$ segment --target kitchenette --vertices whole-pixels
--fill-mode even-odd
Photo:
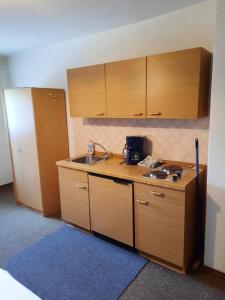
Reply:
[[[196,159],[190,163],[184,162],[163,160],[152,156],[147,145],[151,143],[146,136],[127,136],[121,154],[110,153],[102,144],[89,141],[86,154],[57,162],[58,168],[62,218],[66,221],[85,229],[126,245],[153,260],[167,267],[185,274],[193,262],[202,255],[205,206],[205,191],[206,165],[199,165],[198,140],[193,141],[193,150]],[[134,59],[72,69],[67,71],[71,117],[109,119],[115,118],[140,119],[183,119],[198,120],[208,115],[208,102],[211,62],[211,54],[203,48],[196,48]],[[96,155],[94,149],[95,144],[102,151]]]
[[[146,134],[125,135],[122,140],[123,148],[119,153],[91,136],[91,130],[88,135],[81,136],[82,143],[90,136],[85,150],[74,157],[70,157],[67,133],[65,98],[64,91],[59,89],[24,88],[5,91],[5,98],[11,144],[14,160],[14,170],[15,188],[17,204],[24,204],[41,212],[48,217],[60,213],[63,220],[73,225],[126,247],[166,267],[185,274],[198,259],[201,261],[204,240],[206,164],[199,164],[198,135],[192,141],[193,147],[191,152],[195,154],[195,159],[180,161],[177,151],[173,155],[179,159],[172,160],[153,155],[152,147],[157,147]],[[79,118],[84,122],[105,122],[114,120],[142,122],[165,120],[169,122],[188,120],[194,123],[208,116],[208,106],[211,71],[211,53],[201,47],[185,50],[158,54],[137,58],[71,69],[67,70],[70,117],[75,119]],[[22,144],[12,129],[16,119],[18,127],[24,128],[33,127],[29,140],[25,136]],[[26,118],[19,118],[16,110],[22,108],[27,112]],[[108,136],[105,140],[115,144],[117,138]],[[91,128],[94,137],[98,127],[98,123]],[[30,193],[29,185],[35,187],[35,193]],[[34,178],[29,175],[35,169],[37,174]],[[32,157],[26,156],[32,147]],[[17,180],[21,172],[27,175]],[[48,126],[42,127],[43,122],[48,120]],[[119,137],[119,128],[114,128]],[[169,136],[166,128],[162,129]]]
[[[98,153],[98,157],[102,157],[102,161],[90,164],[81,160],[84,156],[57,162],[58,167],[62,218],[66,221],[85,229],[105,236],[129,246],[161,264],[185,274],[192,262],[195,254],[196,224],[196,172],[194,164],[175,162],[161,161],[161,167],[151,168],[123,163],[123,157],[115,154],[105,160],[103,153]],[[202,193],[206,169],[205,166],[200,166],[199,175],[201,183]]]

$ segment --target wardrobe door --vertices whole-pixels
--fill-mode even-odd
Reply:
[[[22,203],[35,209],[42,210],[42,205],[40,181],[38,160],[35,128],[33,110],[33,106],[31,93],[31,89],[27,88],[23,89],[5,90],[5,102],[7,117],[13,163],[14,182],[16,193],[16,199],[18,203]]]
[[[60,207],[58,175],[56,164],[56,161],[69,158],[67,126],[65,97],[64,90],[58,89],[48,89],[32,88],[32,94],[34,111],[36,135],[37,139],[37,145],[40,173],[40,177],[43,202],[43,214],[47,216],[53,215],[60,212]]]

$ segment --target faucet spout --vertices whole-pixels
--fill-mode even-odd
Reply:
[[[95,142],[94,141],[94,145],[98,146],[104,150],[104,158],[107,159],[109,158],[109,153],[104,146],[99,143]]]
[[[106,149],[104,146],[99,143],[91,141],[91,147],[89,143],[88,148],[88,153],[89,155],[93,155],[95,151],[95,146],[97,146],[101,148],[104,152],[104,159],[108,159],[110,155],[110,154]]]

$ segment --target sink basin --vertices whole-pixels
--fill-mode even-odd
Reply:
[[[76,163],[87,164],[92,165],[98,162],[100,162],[104,160],[105,160],[105,158],[100,156],[94,156],[96,155],[88,156],[89,155],[73,159],[71,161]]]

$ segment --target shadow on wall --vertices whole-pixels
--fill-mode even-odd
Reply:
[[[216,261],[215,260],[217,254],[216,251],[216,235],[218,235],[217,228],[219,214],[221,213],[221,208],[214,199],[222,199],[224,198],[225,190],[217,186],[212,185],[208,183],[207,189],[207,193],[206,214],[206,230],[207,234],[205,237],[205,255],[204,264],[207,266],[215,266]],[[224,260],[225,258],[225,253],[224,255]],[[217,242],[218,244],[218,239]]]
[[[153,144],[151,140],[149,140],[146,136],[144,143],[144,147],[143,151],[144,149],[144,154],[145,156],[150,155],[152,155],[153,149]]]
[[[152,143],[148,148],[148,153],[161,159],[178,161],[195,162],[195,151],[194,144],[195,138],[199,138],[199,155],[200,163],[207,164],[208,137],[209,119],[208,117],[197,120],[182,120],[150,119],[93,119],[71,118],[71,123],[73,127],[73,134],[72,138],[75,142],[74,149],[71,153],[72,156],[81,154],[86,152],[89,140],[92,139],[104,145],[110,152],[121,154],[124,146],[126,137],[131,135],[146,136]]]
[[[208,130],[209,128],[209,117],[205,117],[197,120],[184,120],[176,119],[178,120],[172,119],[83,119],[83,125],[94,126],[104,126],[125,127],[130,127],[153,128],[169,128],[192,129],[203,129]]]

